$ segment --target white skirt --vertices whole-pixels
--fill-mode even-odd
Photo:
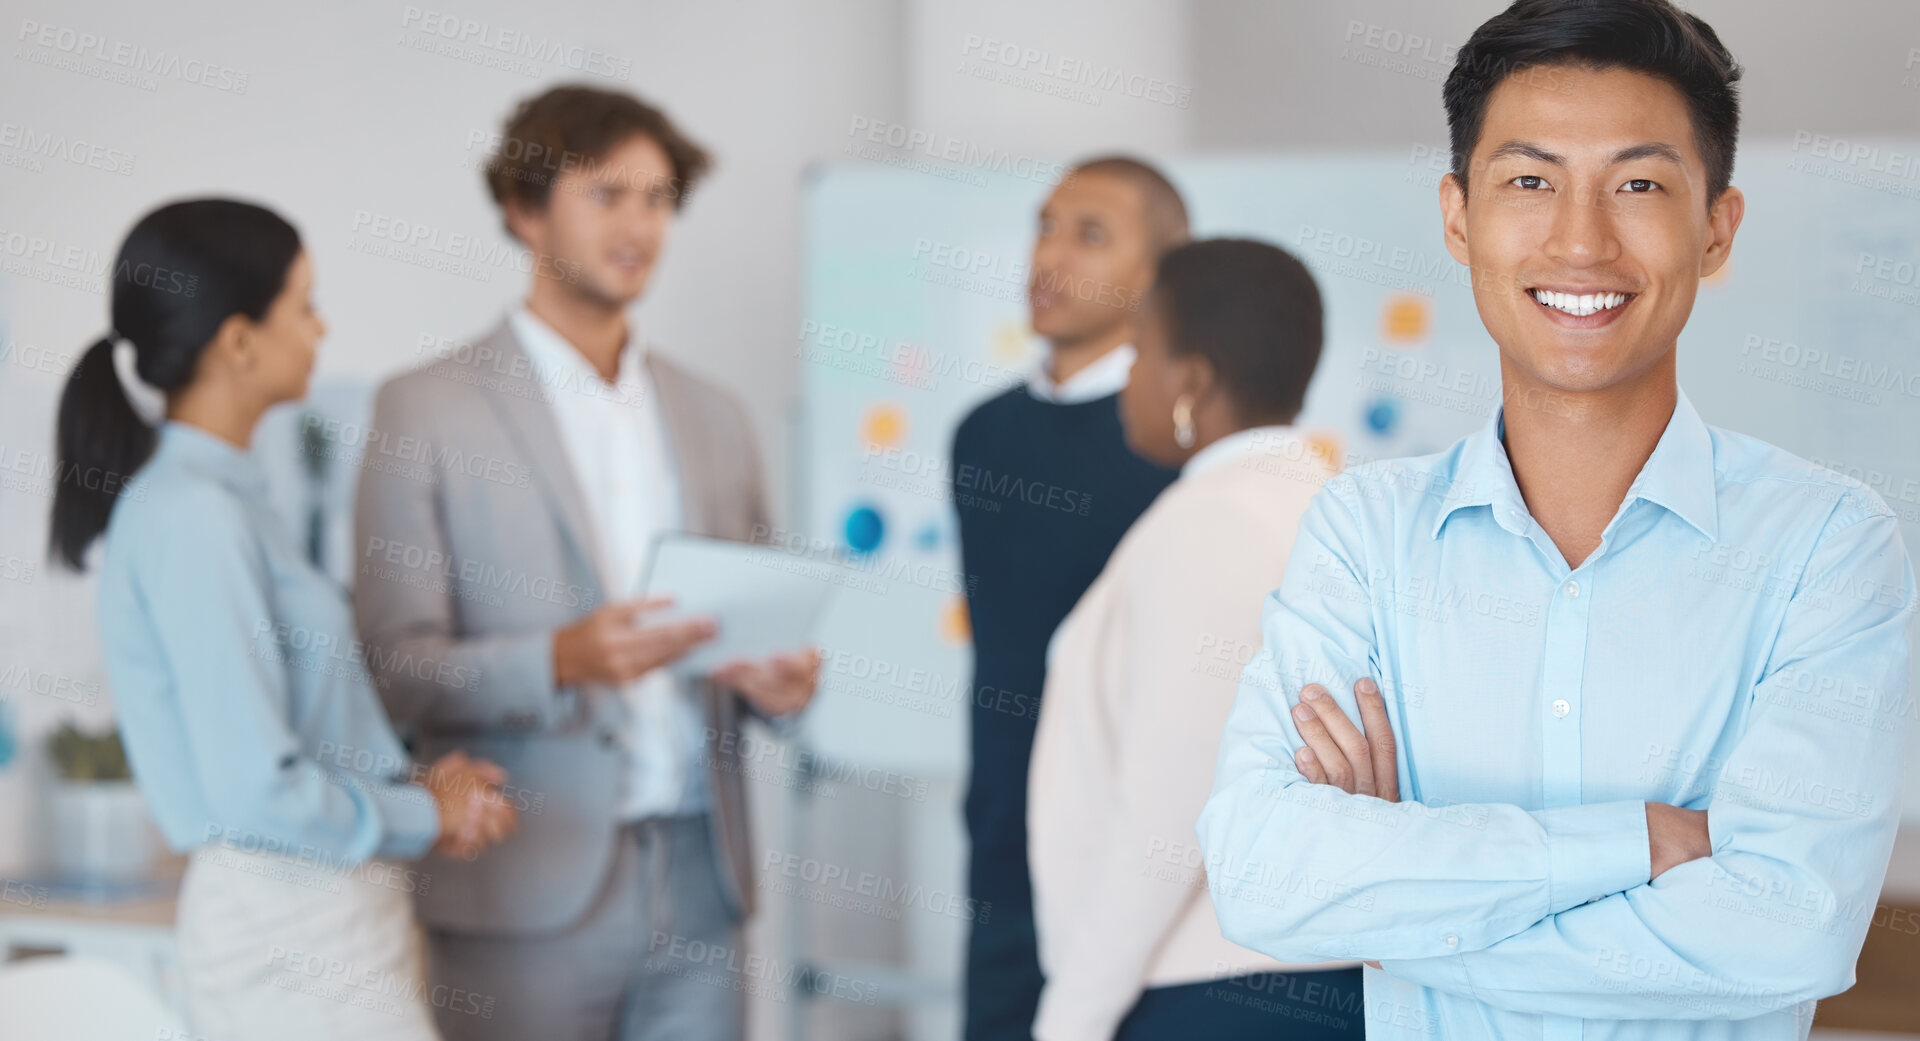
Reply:
[[[350,869],[211,845],[192,853],[182,885],[176,922],[183,992],[193,1035],[212,1041],[334,1041],[439,1041],[431,1013],[420,932],[413,916],[411,894],[424,877],[409,867],[374,860]]]

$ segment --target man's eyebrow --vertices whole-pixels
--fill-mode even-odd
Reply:
[[[1510,140],[1503,143],[1489,153],[1488,161],[1506,158],[1516,158],[1529,159],[1557,166],[1566,166],[1565,158],[1540,146],[1521,141]]]
[[[1679,165],[1685,165],[1681,155],[1674,147],[1662,142],[1648,142],[1619,149],[1606,160],[1608,166],[1644,159],[1659,159]],[[1488,161],[1506,158],[1521,158],[1564,167],[1567,163],[1563,156],[1529,142],[1511,140],[1501,144],[1488,155]]]
[[[1625,148],[1616,152],[1610,157],[1608,165],[1616,165],[1627,162],[1644,159],[1661,159],[1683,167],[1684,163],[1679,151],[1670,145],[1660,142],[1650,142]]]

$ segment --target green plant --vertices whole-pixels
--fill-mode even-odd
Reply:
[[[110,782],[131,780],[131,774],[117,729],[110,729],[97,733],[89,733],[81,730],[69,720],[47,738],[47,750],[60,777],[70,782]]]

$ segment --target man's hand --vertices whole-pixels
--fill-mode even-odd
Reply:
[[[1293,718],[1306,745],[1295,754],[1295,766],[1306,779],[1315,784],[1331,784],[1350,794],[1371,795],[1390,802],[1398,802],[1397,745],[1382,696],[1372,678],[1362,678],[1354,687],[1365,733],[1355,728],[1338,704],[1318,683],[1304,687],[1300,702],[1293,710]]]
[[[769,717],[783,716],[798,712],[809,704],[818,686],[821,655],[815,648],[802,651],[777,654],[763,661],[738,661],[725,664],[710,674],[714,680],[739,692],[762,714]]]
[[[651,597],[604,605],[573,624],[556,631],[553,642],[553,663],[556,686],[567,687],[583,682],[616,685],[630,681],[655,668],[673,663],[716,634],[717,626],[711,618],[699,617],[648,625],[640,623],[641,615],[668,607],[672,601],[666,597]]]
[[[491,761],[468,758],[464,752],[454,751],[436,761],[426,774],[426,786],[435,799],[441,825],[440,835],[432,851],[451,857],[473,860],[484,847],[503,841],[517,827],[517,812],[501,795],[499,787],[507,778],[505,771]]]
[[[1645,808],[1648,831],[1651,867],[1650,879],[1656,879],[1666,871],[1687,861],[1711,856],[1713,852],[1708,824],[1708,811],[1686,809],[1662,803],[1648,802]]]

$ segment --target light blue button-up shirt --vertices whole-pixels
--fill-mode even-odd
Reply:
[[[1573,570],[1524,504],[1504,449],[1504,414],[1441,454],[1364,466],[1328,482],[1305,515],[1282,584],[1263,608],[1264,649],[1246,669],[1222,743],[1215,788],[1198,825],[1217,914],[1227,938],[1285,961],[1368,958],[1365,1013],[1369,1038],[1638,1039],[1807,1037],[1815,1000],[1849,987],[1897,829],[1915,579],[1892,512],[1871,489],[1749,437],[1706,426],[1682,393],[1667,428],[1590,556]],[[1301,741],[1288,713],[1305,683],[1321,682],[1358,721],[1351,685],[1365,675],[1380,683],[1399,742],[1400,804],[1307,783],[1292,764]],[[1652,883],[1644,801],[1708,810],[1713,855],[1674,867]]]
[[[98,617],[108,675],[130,765],[162,833],[176,851],[212,844],[275,852],[309,862],[352,864],[376,855],[411,859],[425,853],[439,832],[438,812],[425,789],[400,782],[412,767],[376,696],[343,590],[305,561],[286,526],[268,507],[265,477],[255,458],[204,430],[170,420],[160,426],[157,448],[118,501],[108,527],[98,589]]]

